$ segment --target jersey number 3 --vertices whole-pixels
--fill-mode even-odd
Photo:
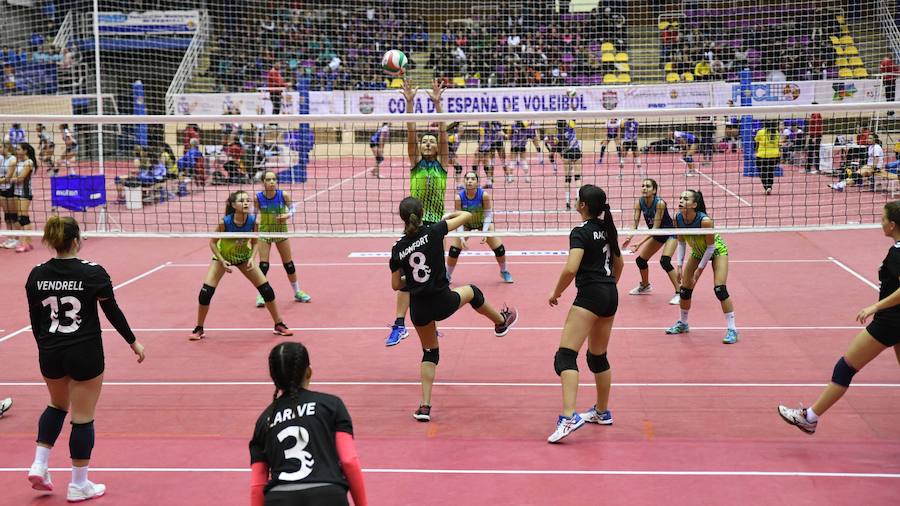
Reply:
[[[284,481],[297,481],[306,477],[312,472],[312,468],[314,461],[311,454],[305,450],[309,440],[309,434],[306,428],[295,426],[291,426],[284,429],[277,434],[278,441],[283,443],[286,438],[294,438],[295,442],[292,446],[284,449],[284,455],[286,460],[291,459],[299,460],[301,466],[298,471],[290,472],[283,472],[279,474],[278,479]]]
[[[49,306],[51,310],[51,323],[49,329],[49,333],[57,333],[68,334],[76,332],[79,328],[81,324],[81,318],[79,314],[81,307],[81,303],[78,298],[70,296],[66,296],[59,298],[53,296],[45,298],[42,302],[42,306]],[[61,325],[59,318],[60,309],[64,309],[63,316],[72,322],[67,325]],[[68,310],[64,306],[69,306]]]

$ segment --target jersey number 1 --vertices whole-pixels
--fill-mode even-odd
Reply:
[[[50,333],[58,333],[68,334],[76,332],[82,323],[79,314],[81,307],[81,303],[78,298],[70,296],[66,296],[59,298],[52,296],[45,298],[42,302],[42,306],[49,306],[51,310],[51,324],[49,330]],[[61,325],[59,319],[59,310],[66,305],[70,306],[70,309],[65,309],[63,314],[65,318],[70,319],[73,323],[66,325]]]

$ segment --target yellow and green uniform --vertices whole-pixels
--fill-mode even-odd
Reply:
[[[421,158],[410,171],[410,195],[422,201],[424,209],[423,222],[438,223],[444,215],[444,203],[447,179],[447,173],[438,159],[428,160]]]
[[[224,238],[217,241],[217,248],[224,259],[232,265],[237,265],[245,262],[251,259],[252,253],[251,238],[242,238],[236,239]],[[239,226],[234,223],[234,214],[228,214],[223,219],[225,232],[253,232],[256,219],[255,215],[247,215],[246,221],[243,225]]]
[[[707,247],[706,239],[706,235],[682,235],[678,237],[684,240],[687,245],[691,247],[691,256],[696,259],[701,259]],[[698,212],[694,220],[690,223],[686,223],[682,213],[676,214],[676,224],[678,228],[701,228],[702,221],[707,215],[702,212]],[[714,248],[713,257],[718,256],[728,256],[728,249],[726,244],[719,234],[714,234]]]
[[[259,206],[259,231],[271,233],[284,232],[288,231],[287,223],[278,221],[277,217],[288,212],[288,208],[282,190],[276,190],[275,194],[271,199],[267,198],[264,191],[258,192],[257,199]],[[286,238],[263,238],[264,241],[272,243],[286,240]]]

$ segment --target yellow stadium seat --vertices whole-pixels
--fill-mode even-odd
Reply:
[[[834,45],[833,48],[838,56],[842,56],[845,55],[846,51],[843,46],[838,45]]]
[[[839,38],[835,36],[832,35],[830,38],[831,41],[834,46],[840,45],[841,43]]]
[[[630,64],[628,63],[616,63],[615,66],[618,71],[623,72],[630,72]]]
[[[465,87],[466,83],[465,84],[465,79],[462,77],[456,76],[458,77],[453,77],[452,82],[453,86],[456,87]]]
[[[606,63],[614,63],[615,61],[615,57],[614,53],[602,53],[601,60],[601,62]]]
[[[671,62],[667,62],[664,67],[664,71],[667,72],[672,72],[674,69],[674,64]]]
[[[602,52],[614,52],[615,50],[615,45],[611,42],[606,41],[602,43],[600,48]]]
[[[603,79],[603,83],[606,84],[614,84],[618,82],[617,76],[612,73],[608,73],[604,75]]]
[[[627,62],[629,61],[629,57],[627,53],[623,52],[620,52],[616,54],[615,59],[616,62]]]
[[[845,67],[840,69],[839,70],[838,76],[841,78],[852,78],[853,76],[853,71],[850,69]]]
[[[658,28],[661,32],[670,26],[670,23],[667,21],[663,20],[664,21],[659,21],[658,26]]]
[[[394,78],[389,81],[389,83],[388,87],[391,88],[398,88],[396,89],[402,88],[403,84],[403,80],[400,78]]]
[[[843,35],[840,39],[840,43],[846,45],[853,45],[854,43],[853,37],[849,35]]]
[[[839,24],[843,24],[847,21],[845,21],[845,17],[842,15],[837,15],[835,19],[837,20]]]
[[[666,74],[666,81],[669,82],[678,82],[680,78],[678,74],[674,72],[670,72]]]
[[[670,26],[674,28],[677,28],[679,26],[679,22],[677,21],[671,21]]]
[[[851,57],[848,61],[849,66],[854,67],[859,67],[863,66],[863,62],[859,56],[853,56],[855,57]]]
[[[841,57],[842,58],[837,58],[835,61],[835,65],[839,67],[845,67],[849,65],[848,62],[847,58]]]
[[[861,78],[865,78],[868,77],[868,73],[866,69],[863,67],[857,67],[857,68],[853,70],[853,77]]]
[[[850,35],[850,31],[847,25],[841,25],[841,33],[845,35]]]
[[[684,72],[681,77],[683,81],[689,82],[694,81],[694,77],[693,73],[689,72]]]
[[[626,73],[620,73],[617,79],[619,84],[620,83],[630,83],[631,79],[630,74]]]
[[[851,56],[858,55],[859,53],[858,49],[854,46],[853,45],[849,45],[844,48],[844,55]]]

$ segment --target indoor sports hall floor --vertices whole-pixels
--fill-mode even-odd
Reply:
[[[722,345],[724,321],[707,272],[695,292],[690,334],[670,337],[662,332],[678,318],[666,279],[654,258],[651,269],[654,294],[635,298],[625,294],[639,279],[632,255],[627,256],[619,307],[609,353],[613,370],[612,427],[586,426],[556,446],[546,443],[562,404],[552,362],[574,286],[554,309],[545,302],[563,264],[566,238],[510,238],[505,241],[515,285],[502,284],[492,256],[463,256],[453,281],[477,283],[492,303],[517,306],[521,321],[505,338],[496,338],[484,320],[467,307],[442,324],[441,356],[431,424],[417,423],[411,416],[419,401],[418,368],[421,352],[414,334],[393,349],[383,345],[395,309],[386,258],[392,239],[294,239],[293,244],[303,289],[313,296],[312,304],[290,303],[283,270],[273,267],[271,278],[285,319],[311,351],[314,387],[343,397],[352,415],[371,505],[541,504],[588,503],[636,504],[895,504],[900,482],[900,369],[893,353],[885,352],[856,377],[851,391],[823,419],[815,436],[807,436],[778,418],[777,404],[811,403],[831,376],[831,369],[859,328],[853,315],[877,299],[877,269],[890,243],[877,231],[727,235],[730,252],[729,290],[735,303],[741,342],[731,346]],[[204,342],[188,342],[187,336],[194,324],[197,294],[211,254],[204,239],[94,239],[87,240],[81,256],[102,263],[112,275],[118,301],[147,349],[147,360],[140,366],[114,330],[105,332],[106,383],[97,414],[97,439],[90,477],[110,487],[102,503],[136,505],[247,504],[249,474],[247,444],[255,419],[272,397],[265,356],[275,342],[266,311],[254,307],[255,292],[237,273],[225,276],[213,301]],[[68,430],[64,430],[51,461],[57,491],[49,497],[30,489],[24,476],[32,459],[36,421],[48,398],[38,370],[35,343],[30,333],[23,286],[30,267],[51,255],[41,247],[26,255],[0,250],[0,294],[0,397],[13,396],[16,405],[0,421],[0,504],[63,505],[68,473]],[[592,405],[592,379],[583,366],[579,408]],[[472,240],[475,253],[489,251]]]

